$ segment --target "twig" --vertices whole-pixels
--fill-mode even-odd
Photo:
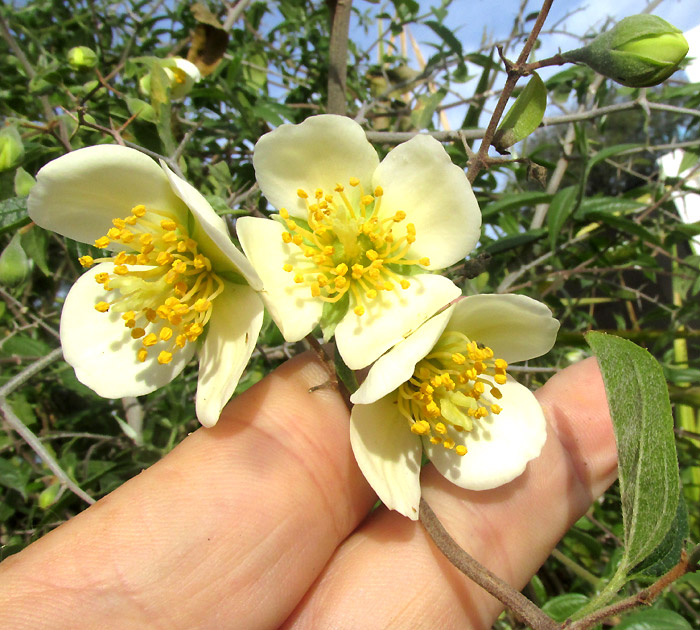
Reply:
[[[348,34],[352,0],[328,0],[332,23],[331,27],[328,76],[328,112],[334,114],[345,115],[347,102],[346,91],[347,67]]]
[[[231,29],[240,16],[250,3],[251,0],[239,0],[235,5],[229,8],[226,18],[222,26],[223,30],[227,31]]]
[[[518,80],[523,74],[523,69],[546,19],[552,4],[554,0],[544,0],[542,8],[523,48],[515,64],[507,63],[507,77],[505,85],[491,118],[475,159],[470,162],[467,174],[469,180],[472,184],[479,173],[487,162],[488,152],[499,122],[502,116],[509,98]]]
[[[653,584],[630,597],[626,598],[593,612],[581,619],[564,625],[565,630],[586,630],[613,616],[644,604],[648,605],[656,599],[664,589],[689,571],[689,560],[687,552],[683,549],[680,562]]]
[[[522,618],[525,623],[537,630],[559,630],[559,625],[538,607],[519,592],[479,563],[458,545],[447,532],[433,511],[425,500],[421,497],[419,512],[420,520],[436,546],[453,565],[468,577],[496,598],[517,615]]]
[[[31,365],[0,387],[0,410],[9,426],[15,430],[52,472],[63,486],[71,491],[89,504],[94,504],[95,500],[87,494],[71,479],[37,437],[15,414],[9,404],[6,397],[40,371],[62,356],[62,348],[56,348],[46,356]]]

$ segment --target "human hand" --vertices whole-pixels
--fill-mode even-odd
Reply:
[[[228,405],[215,428],[197,430],[162,460],[0,566],[0,626],[14,629],[111,628],[225,629],[234,628],[489,628],[503,606],[456,570],[433,545],[421,524],[382,508],[365,517],[377,499],[354,462],[349,442],[348,412],[339,394],[331,389],[308,390],[328,379],[323,367],[308,355],[294,358]],[[484,565],[518,589],[524,586],[566,531],[616,477],[616,448],[602,381],[595,360],[590,359],[556,374],[537,394],[550,424],[547,441],[540,457],[529,463],[525,473],[509,484],[490,491],[467,491],[450,484],[428,464],[422,474],[423,495],[459,544]]]

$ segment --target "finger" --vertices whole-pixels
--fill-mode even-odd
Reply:
[[[530,463],[524,475],[509,484],[490,491],[467,491],[450,484],[429,465],[422,473],[423,495],[458,543],[485,566],[520,590],[569,528],[614,479],[616,472],[616,449],[603,385],[595,359],[570,367],[551,379],[537,394],[550,424],[546,443],[540,457]],[[336,628],[489,628],[503,607],[500,603],[456,570],[433,545],[421,525],[385,509],[379,510],[356,532],[339,549],[303,602],[286,623],[285,628],[331,627]]]
[[[290,361],[229,405],[215,428],[197,430],[164,459],[0,566],[0,628],[75,628],[75,613],[79,610],[81,628],[250,628],[275,627],[291,612],[339,544],[360,522],[376,499],[354,464],[349,443],[348,412],[340,396],[330,387],[309,393],[309,388],[326,382],[329,376],[321,365],[307,356]]]

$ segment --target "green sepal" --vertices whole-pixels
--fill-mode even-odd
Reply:
[[[347,313],[350,305],[349,294],[346,292],[340,300],[334,303],[325,302],[319,324],[323,333],[324,342],[329,341],[333,335],[338,324]]]

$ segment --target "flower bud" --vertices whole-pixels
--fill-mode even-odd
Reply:
[[[627,17],[618,22],[612,29],[598,36],[589,44],[582,48],[566,52],[561,55],[566,61],[583,63],[603,75],[623,85],[636,88],[653,86],[662,82],[675,72],[688,51],[688,44],[681,31],[661,18],[651,15],[642,14]]]
[[[171,100],[178,100],[184,98],[190,91],[195,83],[201,79],[201,74],[198,68],[192,63],[184,58],[174,57],[154,60],[159,67],[163,69],[169,81],[170,93]],[[151,72],[143,77],[139,82],[139,87],[142,93],[149,95],[151,90]]]
[[[0,255],[0,284],[7,286],[15,286],[23,282],[28,276],[31,270],[31,264],[27,255],[21,245],[19,233],[15,233],[9,244],[5,248]]]
[[[90,47],[83,46],[72,47],[68,52],[67,57],[69,65],[74,69],[79,70],[92,68],[96,66],[97,62],[97,55]]]
[[[16,166],[24,152],[24,146],[20,135],[15,126],[9,126],[4,128],[0,129],[0,172],[11,169]]]

